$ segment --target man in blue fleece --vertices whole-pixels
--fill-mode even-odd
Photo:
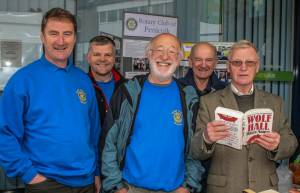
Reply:
[[[95,193],[94,181],[99,172],[97,166],[97,148],[100,130],[100,124],[95,93],[90,80],[86,74],[74,66],[73,62],[68,59],[71,54],[76,41],[76,21],[74,15],[62,8],[53,8],[44,15],[41,26],[41,37],[44,53],[40,59],[24,67],[14,74],[5,87],[0,103],[0,163],[9,176],[20,176],[26,184],[26,192],[35,193],[49,192],[51,193],[78,192]]]
[[[201,190],[200,180],[203,169],[200,162],[192,159],[190,148],[190,142],[193,132],[191,123],[193,115],[192,109],[198,100],[196,92],[192,86],[183,87],[173,75],[182,57],[181,45],[179,40],[175,36],[168,33],[163,33],[153,38],[148,45],[146,52],[150,65],[150,73],[147,75],[138,76],[121,85],[114,95],[111,102],[111,106],[114,117],[114,122],[112,127],[108,130],[102,155],[102,163],[103,187],[104,191],[120,193],[133,193],[168,192],[187,193]]]

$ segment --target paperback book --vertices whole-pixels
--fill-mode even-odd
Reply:
[[[260,137],[260,135],[270,132],[272,132],[273,118],[274,114],[272,110],[267,108],[258,108],[249,110],[244,113],[239,111],[227,108],[221,107],[217,107],[215,111],[215,119],[224,121],[227,126],[229,126],[229,131],[230,135],[222,140],[217,141],[217,143],[229,146],[236,149],[242,149],[243,145],[251,144],[255,139]]]

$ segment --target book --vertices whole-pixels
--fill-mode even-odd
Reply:
[[[267,190],[259,192],[258,193],[279,193],[279,192],[272,189],[268,189],[270,190]],[[252,190],[250,189],[249,189],[245,189],[244,191],[243,189],[243,193],[257,193]]]
[[[258,108],[249,110],[244,113],[240,111],[222,107],[217,107],[215,110],[215,120],[220,120],[224,121],[227,126],[229,126],[229,131],[230,135],[222,140],[218,140],[217,143],[225,145],[237,149],[241,150],[243,145],[251,144],[256,138],[265,133],[272,132],[273,120],[274,113],[271,109],[265,108]]]

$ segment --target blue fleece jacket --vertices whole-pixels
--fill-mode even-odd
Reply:
[[[184,137],[184,123],[179,89],[175,81],[173,81],[168,85],[155,85],[146,80],[143,87],[139,106],[134,124],[133,132],[130,138],[130,143],[127,147],[125,157],[125,163],[123,171],[123,179],[131,185],[150,190],[160,190],[169,192],[175,190],[183,184],[185,172],[184,149],[185,144]]]
[[[43,57],[16,72],[6,85],[0,103],[0,163],[4,168],[9,176],[20,176],[25,183],[29,183],[36,174],[39,173],[58,182],[69,186],[76,187],[84,186],[93,183],[94,176],[96,171],[97,155],[97,148],[100,131],[99,117],[94,90],[90,81],[86,74],[77,68],[69,61],[66,68],[59,68],[48,61]]]

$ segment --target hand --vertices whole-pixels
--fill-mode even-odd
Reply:
[[[229,136],[229,130],[228,125],[227,127],[223,121],[212,121],[207,124],[207,128],[204,131],[204,136],[207,143],[211,144],[219,140],[224,139],[224,138]]]
[[[122,188],[118,190],[114,193],[127,193],[128,191],[128,189],[124,188]]]
[[[95,183],[94,181],[95,189],[95,193],[99,193],[101,188],[101,181],[100,176],[95,176]]]
[[[28,183],[31,184],[35,184],[45,181],[47,178],[40,174],[38,174]]]
[[[289,193],[300,193],[300,191],[299,191],[294,188],[292,189],[291,190],[290,188]]]
[[[280,135],[276,132],[269,132],[271,133],[266,133],[262,135],[255,139],[253,143],[257,143],[258,144],[264,148],[270,151],[277,149],[280,142]]]
[[[177,193],[189,193],[189,192],[186,188],[182,187],[180,187],[174,191]]]

